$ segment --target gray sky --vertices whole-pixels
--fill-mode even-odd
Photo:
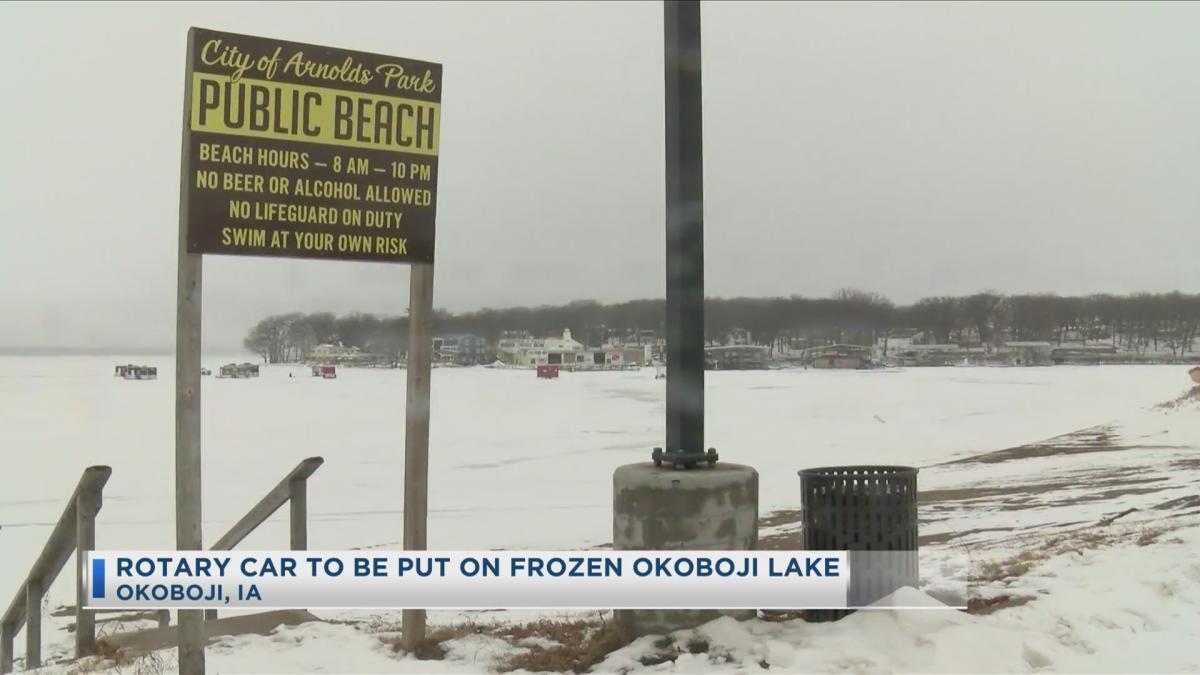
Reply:
[[[703,6],[707,289],[709,295],[824,295],[844,285],[880,291],[899,301],[992,288],[1006,292],[1197,291],[1200,197],[1199,5],[1193,4],[923,4],[713,3]],[[435,304],[454,311],[588,299],[608,301],[663,295],[662,12],[659,3],[454,4],[0,4],[0,73],[5,89],[0,136],[0,345],[169,347],[173,343],[180,134],[186,29],[191,25],[441,62],[445,65]],[[205,263],[205,339],[209,348],[235,346],[250,323],[268,313],[296,310],[403,312],[407,302],[406,266],[208,256]]]

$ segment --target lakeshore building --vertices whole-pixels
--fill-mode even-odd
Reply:
[[[705,367],[709,370],[767,370],[770,353],[769,347],[753,345],[726,345],[705,347]]]
[[[997,353],[1004,364],[1014,366],[1048,366],[1054,364],[1052,356],[1053,346],[1050,342],[1019,341],[1003,343],[998,349]]]
[[[484,337],[468,334],[457,334],[438,337],[433,338],[433,351],[435,359],[438,363],[466,366],[490,363],[495,358]]]
[[[570,329],[564,329],[562,337],[536,338],[526,335],[502,338],[498,344],[497,351],[498,360],[508,365],[527,367],[535,367],[539,365],[564,365],[585,364],[586,358],[584,346],[572,338]]]
[[[889,348],[887,362],[900,366],[917,367],[931,367],[965,365],[983,365],[989,356],[984,347],[963,347],[954,343],[939,343],[935,344],[908,344],[901,347]]]
[[[355,346],[346,347],[340,343],[336,344],[324,343],[314,346],[308,353],[307,361],[311,363],[318,363],[352,365],[372,365],[385,363],[389,360],[382,355],[363,351]]]
[[[871,365],[871,348],[856,345],[834,344],[810,350],[811,367],[821,369],[861,369]]]
[[[650,363],[654,345],[646,344],[622,344],[611,342],[597,348],[589,348],[573,338],[570,329],[565,329],[560,337],[535,338],[527,333],[506,334],[497,342],[496,357],[503,364],[516,367],[533,368],[544,365],[558,366],[565,370],[605,370],[641,367]]]

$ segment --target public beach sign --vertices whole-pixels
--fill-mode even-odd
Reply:
[[[196,28],[188,55],[186,95],[189,100],[184,136],[185,167],[184,190],[188,253],[397,262],[433,262],[442,78],[441,64]]]
[[[204,254],[407,263],[410,271],[403,508],[405,549],[426,549],[428,449],[436,192],[440,136],[442,67],[436,63],[193,28],[188,32],[184,91],[177,290],[175,445],[176,547],[181,551],[202,549],[201,320]],[[201,675],[205,672],[203,617],[194,610],[178,612],[179,673]],[[406,609],[403,615],[405,641],[425,639],[424,610]]]

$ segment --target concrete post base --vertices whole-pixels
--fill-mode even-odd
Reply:
[[[758,501],[758,474],[752,467],[720,462],[715,467],[680,470],[655,467],[652,462],[621,466],[614,473],[614,497],[613,544],[615,550],[754,550],[757,545]],[[740,620],[755,616],[756,610],[663,610],[618,610],[615,615],[617,625],[627,638],[666,633],[696,626],[721,616],[731,616]]]

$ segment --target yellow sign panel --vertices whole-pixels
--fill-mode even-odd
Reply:
[[[442,66],[431,62],[196,28],[189,33],[188,69],[185,76],[183,201],[188,252],[403,263],[433,261],[439,156]]]
[[[242,78],[235,82],[228,76],[194,72],[192,84],[191,130],[268,139],[305,142],[437,156],[440,121],[440,104],[435,102],[289,83]]]

